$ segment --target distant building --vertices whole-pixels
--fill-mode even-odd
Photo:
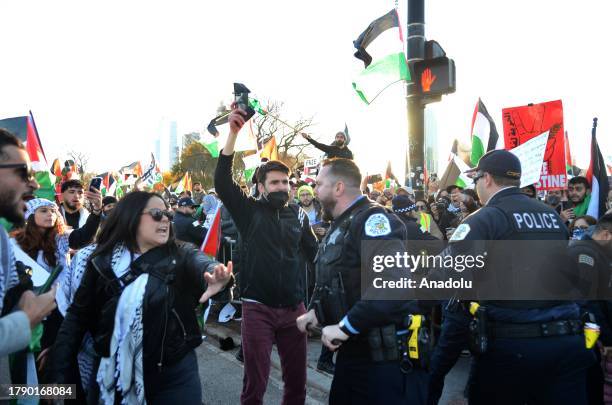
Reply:
[[[161,162],[161,141],[158,137],[155,142],[155,157],[157,163]]]
[[[171,167],[179,161],[179,154],[180,152],[178,144],[177,125],[177,121],[170,121],[169,132],[169,166]]]
[[[190,132],[192,133],[185,134],[183,135],[182,144],[182,148],[184,149],[188,146],[193,143],[199,142],[201,138],[200,139],[200,134],[197,132]]]

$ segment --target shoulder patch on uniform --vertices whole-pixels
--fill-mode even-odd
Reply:
[[[586,254],[580,254],[578,257],[578,263],[581,264],[585,264],[589,266],[594,267],[594,259],[593,257]]]
[[[469,233],[471,229],[469,225],[470,224],[464,223],[458,226],[454,232],[449,240],[450,241],[457,241],[464,240],[465,238]]]
[[[196,227],[200,225],[200,223],[197,219],[196,221],[192,222],[192,226]]]
[[[391,233],[391,226],[389,220],[385,214],[379,213],[370,215],[365,224],[365,233],[367,236],[376,237],[383,236],[387,235]]]

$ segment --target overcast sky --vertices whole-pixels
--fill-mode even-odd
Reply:
[[[393,8],[393,1],[313,1],[270,0],[266,1],[180,1],[164,2],[142,1],[0,1],[1,75],[0,118],[23,115],[32,109],[48,158],[63,157],[71,149],[91,154],[90,168],[96,171],[114,170],[137,159],[146,160],[166,121],[177,120],[179,134],[204,130],[220,101],[230,101],[233,81],[244,82],[258,98],[283,101],[288,119],[314,116],[313,136],[327,142],[347,123],[352,137],[351,146],[362,169],[371,173],[383,170],[387,159],[393,159],[398,172],[402,173],[406,122],[400,85],[371,106],[365,106],[352,91],[351,81],[363,66],[353,55],[352,42],[370,22]],[[457,91],[429,108],[435,119],[439,160],[445,161],[455,136],[468,143],[471,115],[478,96],[482,98],[501,131],[501,108],[559,99],[563,99],[565,122],[574,156],[583,167],[588,160],[589,135],[593,116],[599,116],[599,140],[605,155],[612,155],[610,85],[609,40],[612,36],[609,19],[610,7],[606,1],[532,0],[496,1],[476,0],[438,0],[426,2],[426,37],[438,40],[457,66]]]

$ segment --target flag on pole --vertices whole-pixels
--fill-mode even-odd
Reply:
[[[262,158],[266,158],[269,160],[278,160],[278,152],[277,148],[276,139],[274,135],[264,144],[263,149],[260,153],[260,157]]]
[[[594,119],[591,142],[591,157],[590,164],[585,177],[587,178],[591,186],[590,199],[586,214],[596,218],[598,218],[606,212],[606,202],[609,190],[609,185],[607,177],[605,162],[596,138],[596,131],[597,121]]]
[[[218,158],[219,154],[219,143],[218,139],[213,139],[209,141],[203,141],[201,142],[204,147],[210,154],[212,158]]]
[[[250,181],[256,169],[261,163],[260,154],[256,153],[251,155],[245,156],[242,159],[244,163],[245,169],[244,174],[244,178],[246,182]]]
[[[163,181],[163,178],[160,170],[156,162],[155,157],[153,153],[151,153],[151,161],[149,165],[142,175],[140,181],[146,186],[150,188]]]
[[[260,102],[256,99],[249,99],[249,105],[257,112],[262,115],[266,115],[268,112],[261,106]]]
[[[354,56],[364,62],[365,70],[361,72],[352,84],[359,97],[368,105],[383,91],[392,84],[402,80],[409,81],[411,78],[404,50],[404,42],[398,14],[395,8],[383,16],[373,21],[360,35],[353,43],[357,51]],[[369,52],[375,53],[373,57]]]
[[[26,128],[26,149],[32,164],[32,168],[35,173],[36,180],[41,187],[34,192],[36,196],[47,199],[51,201],[55,201],[56,193],[55,186],[56,179],[55,175],[51,172],[47,162],[31,111],[27,117]]]
[[[179,182],[179,183],[174,191],[174,192],[178,194],[183,192],[184,191],[191,191],[192,189],[192,184],[191,177],[188,171],[185,174]]]
[[[348,128],[346,123],[345,122],[345,127],[344,132],[346,139],[346,143],[344,144],[348,145],[350,142],[350,137]]]
[[[472,145],[472,149],[470,159],[471,165],[476,166],[481,157],[487,152],[496,149],[499,136],[494,122],[481,99],[479,98],[473,114],[471,127]]]
[[[216,257],[220,245],[221,237],[221,208],[222,204],[220,202],[217,206],[211,226],[208,230],[205,238],[200,249],[203,253],[207,255],[212,257]]]

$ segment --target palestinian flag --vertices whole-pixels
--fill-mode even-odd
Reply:
[[[255,153],[242,158],[245,167],[244,174],[244,179],[247,183],[251,180],[256,169],[261,163],[261,159],[259,154]]]
[[[222,204],[220,202],[217,206],[212,223],[206,234],[206,236],[200,248],[200,251],[207,255],[212,257],[216,257],[219,249],[221,238],[221,208]]]
[[[262,158],[266,158],[269,160],[278,160],[278,152],[277,148],[276,139],[274,135],[264,144],[263,149],[260,153],[260,157]]]
[[[495,124],[488,112],[483,102],[479,98],[474,111],[472,119],[471,131],[472,141],[472,148],[470,161],[473,166],[476,166],[481,157],[487,152],[496,149],[497,144],[499,137]]]
[[[203,141],[201,142],[204,147],[210,154],[212,158],[217,158],[219,155],[219,142],[217,139],[213,139],[209,141]]]
[[[55,202],[55,183],[56,179],[54,175],[50,170],[46,158],[31,111],[28,116],[22,116],[0,120],[0,128],[4,128],[11,132],[25,144],[26,150],[32,163],[32,168],[35,173],[35,177],[40,186],[35,192],[36,197],[45,198]]]
[[[111,172],[107,172],[98,176],[102,178],[101,192],[103,196],[115,196],[117,186],[117,182],[115,178]]]
[[[256,99],[249,99],[249,105],[257,112],[262,115],[266,115],[268,112],[261,106],[260,102]]]
[[[607,175],[605,162],[596,138],[596,128],[597,122],[595,118],[592,131],[591,148],[591,157],[590,164],[585,177],[587,178],[591,186],[590,199],[586,214],[598,219],[602,215],[606,212],[606,202],[609,189],[609,185]]]
[[[185,174],[179,182],[179,183],[174,191],[174,192],[178,194],[184,191],[191,191],[192,189],[192,181],[189,172],[186,172]]]
[[[346,144],[347,146],[350,142],[350,137],[347,125],[345,122],[345,126],[344,133],[346,137]]]
[[[391,85],[399,81],[407,81],[411,80],[410,74],[404,50],[404,41],[397,11],[393,9],[383,16],[373,21],[353,43],[357,51],[354,56],[364,62],[365,68],[353,82],[353,87],[359,96],[366,104],[370,104],[383,91]]]
[[[27,119],[27,130],[26,149],[32,163],[32,168],[35,173],[35,177],[40,187],[40,188],[34,192],[37,197],[47,199],[51,201],[55,201],[56,193],[55,187],[56,179],[55,175],[50,171],[33,117],[31,110]]]

